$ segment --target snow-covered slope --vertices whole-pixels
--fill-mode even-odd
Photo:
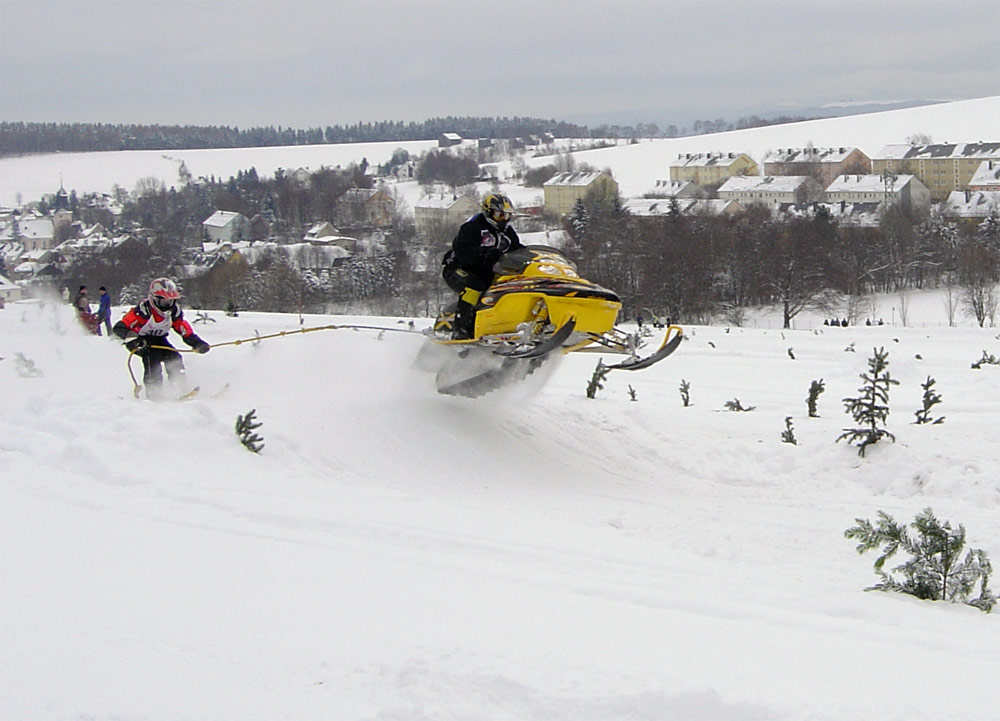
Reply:
[[[473,401],[436,395],[431,375],[410,368],[423,338],[407,333],[336,330],[215,348],[208,356],[186,356],[189,380],[205,390],[195,401],[155,403],[132,398],[125,353],[115,341],[84,335],[65,306],[15,303],[0,311],[0,719],[567,719],[989,719],[996,715],[997,617],[971,608],[861,590],[875,581],[871,556],[859,557],[842,530],[882,508],[907,522],[924,507],[968,529],[968,542],[999,560],[1000,367],[969,368],[985,351],[1000,355],[995,330],[882,326],[794,331],[697,327],[674,356],[644,373],[612,376],[593,401],[584,392],[598,357],[578,354],[560,359],[524,386]],[[888,427],[899,439],[872,447],[864,459],[834,438],[851,422],[840,400],[856,394],[873,347],[888,348],[894,387]],[[214,313],[198,331],[215,344],[301,327],[296,316]],[[937,379],[942,425],[912,425],[927,376]],[[239,444],[233,422],[255,408],[266,447],[256,456]],[[805,398],[812,379],[824,379],[818,418],[807,418]],[[792,416],[798,446],[780,442],[785,417]],[[32,361],[43,375],[20,375],[17,354]],[[406,329],[402,320],[364,318],[364,323]],[[348,320],[306,316],[305,328]],[[692,406],[682,406],[678,386],[689,381]],[[722,410],[735,397],[752,413]]]
[[[962,142],[995,141],[1000,102],[999,96],[897,110],[676,139],[647,140],[640,143],[577,153],[576,160],[612,170],[624,197],[636,197],[653,189],[656,180],[669,178],[669,164],[681,153],[725,151],[746,152],[761,163],[765,152],[781,147],[824,146],[857,146],[871,157],[887,144],[901,143],[918,134],[930,137],[935,142]],[[36,200],[59,189],[60,182],[78,193],[109,192],[116,184],[130,192],[142,178],[155,178],[170,186],[180,183],[179,171],[182,161],[193,177],[227,178],[252,167],[264,176],[271,176],[279,167],[289,171],[302,167],[313,170],[359,163],[366,158],[371,165],[387,162],[396,148],[404,148],[415,155],[437,145],[432,141],[237,149],[71,153],[0,159],[0,204],[7,206]],[[519,202],[529,202],[541,191],[510,186],[505,188]],[[415,182],[401,184],[401,189],[410,206],[421,193]],[[551,157],[525,158],[533,166],[553,162]]]
[[[817,147],[858,147],[870,157],[875,157],[885,145],[906,143],[912,136],[927,136],[935,143],[986,142],[1000,140],[1000,95],[992,97],[875,113],[772,126],[683,138],[644,141],[638,144],[578,153],[577,160],[601,168],[611,168],[624,197],[636,197],[654,189],[656,180],[669,179],[669,167],[681,153],[745,152],[761,164],[767,152],[783,147],[804,147],[810,144]]]

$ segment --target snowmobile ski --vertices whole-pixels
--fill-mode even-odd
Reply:
[[[572,317],[547,338],[533,345],[508,351],[504,349],[496,349],[495,353],[511,358],[523,358],[527,359],[543,357],[560,347],[568,339],[575,329],[575,318]]]
[[[651,366],[670,355],[678,348],[684,337],[681,329],[677,326],[670,326],[660,348],[655,352],[645,357],[641,357],[630,358],[619,363],[607,366],[610,370],[639,370],[647,368]],[[671,330],[677,330],[676,334],[671,338],[669,338]]]
[[[443,368],[438,374],[436,383],[438,393],[445,395],[475,398],[524,380],[545,362],[547,356],[528,358],[519,358],[501,357],[494,353],[485,353],[481,351],[481,355],[468,361],[458,361],[455,366]],[[473,372],[467,374],[470,364]]]

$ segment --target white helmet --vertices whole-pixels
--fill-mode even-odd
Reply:
[[[180,296],[178,289],[174,281],[165,277],[154,279],[150,284],[148,297],[149,302],[159,310],[164,312],[169,311]]]

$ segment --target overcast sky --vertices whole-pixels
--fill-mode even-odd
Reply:
[[[0,118],[9,121],[88,122],[307,127],[385,120],[420,120],[440,116],[528,116],[586,123],[686,122],[686,117],[735,119],[755,111],[793,109],[830,103],[927,99],[956,100],[1000,94],[1000,0],[879,0],[683,0],[414,0],[230,2],[0,0]]]

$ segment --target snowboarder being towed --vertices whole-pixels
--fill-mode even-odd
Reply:
[[[124,346],[142,358],[144,373],[143,377],[148,397],[151,389],[154,396],[158,395],[162,384],[161,363],[171,379],[183,374],[184,368],[181,356],[172,346],[167,336],[171,329],[180,334],[184,342],[199,353],[208,353],[210,345],[194,333],[192,326],[184,319],[182,309],[176,304],[180,294],[175,283],[170,278],[157,278],[151,282],[147,298],[128,311],[113,327],[112,332],[126,342]]]
[[[505,195],[492,193],[485,196],[481,204],[481,211],[461,225],[449,251],[444,255],[442,276],[449,287],[459,295],[452,332],[452,339],[471,339],[474,335],[476,306],[482,293],[490,287],[494,277],[494,265],[502,255],[523,246],[514,228],[509,224],[515,209],[509,198]]]

